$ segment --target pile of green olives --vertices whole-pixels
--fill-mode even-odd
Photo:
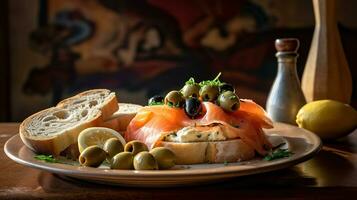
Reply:
[[[148,170],[167,169],[172,168],[175,164],[175,155],[172,151],[168,149],[163,147],[159,147],[155,148],[148,152],[148,147],[143,143],[139,141],[135,140],[126,144],[123,153],[131,153],[132,157],[129,158],[127,162],[131,161],[131,169],[140,170]],[[113,164],[112,167],[114,169],[122,169],[120,168],[116,168],[116,165]],[[114,158],[112,162],[116,161]]]
[[[123,146],[120,141],[116,138],[109,138],[104,144],[103,148],[98,147],[100,146],[95,145],[87,147],[81,154],[79,158],[79,163],[83,166],[93,167],[97,167],[101,165],[105,159],[109,164],[111,169],[123,169],[128,170],[132,169],[139,170],[146,170],[167,169],[172,168],[175,164],[175,154],[169,149],[162,147],[153,148],[150,152],[147,146],[143,143],[139,141],[135,140],[129,142]]]
[[[179,108],[183,108],[185,112],[190,118],[194,119],[199,117],[202,112],[202,108],[201,101],[208,101],[214,103],[218,105],[223,109],[228,112],[233,112],[240,108],[240,101],[239,97],[235,94],[235,89],[232,84],[226,83],[221,83],[217,78],[211,81],[203,81],[200,83],[196,83],[192,77],[184,86],[180,91],[174,90],[169,92],[165,97],[161,96],[155,96],[149,99],[148,105],[160,105],[165,104],[171,107]]]
[[[118,138],[111,138],[107,140],[106,140],[102,148],[97,145],[90,146],[83,150],[79,157],[79,162],[82,166],[93,167],[97,167],[102,164],[104,160],[106,160],[110,163],[111,162],[113,157],[118,154],[122,152],[123,152],[124,148],[123,144],[121,142]]]

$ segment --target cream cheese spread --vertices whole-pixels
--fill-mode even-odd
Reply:
[[[194,126],[188,126],[190,127],[185,127],[176,132],[171,133],[166,136],[164,140],[166,141],[173,142],[182,142],[180,143],[189,142],[194,142],[215,141],[221,141],[226,140],[226,138],[220,126],[208,127],[202,126],[198,126],[192,127]]]

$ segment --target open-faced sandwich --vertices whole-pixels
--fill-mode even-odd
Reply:
[[[271,150],[272,146],[264,134],[263,128],[273,128],[272,122],[266,115],[264,109],[252,101],[248,100],[239,99],[232,85],[219,81],[219,74],[214,80],[197,83],[192,77],[180,91],[172,91],[167,94],[166,97],[156,96],[149,100],[149,105],[141,109],[128,125],[125,137],[126,141],[137,140],[143,142],[150,148],[161,147],[166,147],[175,153],[176,157],[176,164],[218,163],[229,162],[234,162],[252,159],[257,155],[265,155]]]

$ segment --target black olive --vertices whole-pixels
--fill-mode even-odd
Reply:
[[[187,99],[186,98],[185,105],[185,112],[190,118],[194,118],[200,115],[200,114],[202,110],[202,105],[200,100],[196,98],[192,97],[191,97]]]
[[[222,83],[224,84],[220,85],[219,90],[220,88],[220,93],[223,93],[225,91],[230,91],[235,92],[235,88],[233,87],[234,86],[228,83]]]
[[[148,100],[148,105],[152,105],[163,104],[164,102],[164,97],[159,95],[156,95],[152,97]]]

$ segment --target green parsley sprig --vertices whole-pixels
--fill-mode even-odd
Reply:
[[[200,87],[202,87],[206,85],[216,86],[220,87],[219,86],[223,84],[219,79],[220,75],[221,77],[221,72],[212,80],[208,80],[202,81],[199,83]]]
[[[202,86],[209,85],[220,86],[224,83],[219,80],[219,79],[222,73],[221,72],[212,80],[207,80],[199,82],[199,83],[195,81],[196,80],[192,77],[188,78],[190,79],[185,82],[185,85],[192,85],[199,84],[200,87],[204,87]]]
[[[186,80],[185,85],[193,85],[198,84],[194,81],[196,80],[192,77],[187,81]]]
[[[54,163],[59,162],[52,156],[54,155],[37,155],[33,157],[36,158],[34,159],[40,160],[51,163]]]
[[[148,105],[151,106],[164,105],[164,102],[162,101],[160,102],[152,102]]]
[[[291,152],[287,149],[279,149],[275,150],[271,152],[266,156],[265,155],[264,160],[269,161],[283,158],[291,156],[293,153]]]

